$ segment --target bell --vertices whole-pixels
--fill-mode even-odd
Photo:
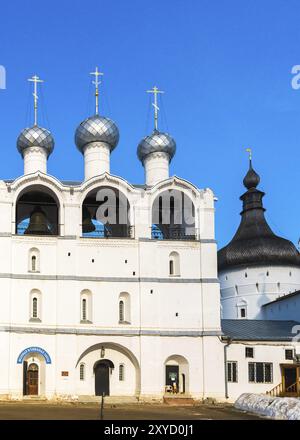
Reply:
[[[92,222],[91,216],[89,211],[85,206],[83,209],[83,215],[82,228],[82,232],[85,233],[89,233],[95,231],[96,227],[95,226]]]
[[[30,216],[30,219],[29,224],[27,228],[24,233],[25,234],[40,235],[50,235],[52,234],[50,229],[48,223],[45,213],[43,211],[40,206],[36,206],[32,212]]]

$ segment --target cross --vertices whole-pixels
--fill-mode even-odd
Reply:
[[[248,152],[249,156],[249,160],[251,163],[252,159],[252,149],[251,148],[247,148],[246,151],[247,152]]]
[[[34,125],[37,125],[37,117],[38,103],[37,84],[40,83],[45,82],[36,75],[35,75],[30,78],[27,80],[34,83],[34,90],[33,94],[34,100]]]
[[[102,82],[98,80],[99,77],[104,75],[104,73],[98,71],[98,67],[96,67],[95,70],[95,72],[92,72],[89,74],[95,76],[95,80],[91,82],[95,85],[95,95],[96,115],[98,115],[99,105],[99,98],[98,100],[99,94],[99,86],[101,83]]]
[[[149,90],[147,90],[147,93],[150,93],[154,95],[154,103],[152,103],[152,104],[154,108],[154,118],[155,130],[158,130],[158,111],[160,110],[158,106],[158,102],[157,97],[158,99],[158,94],[162,94],[165,92],[158,89],[157,86],[154,86],[153,89]]]

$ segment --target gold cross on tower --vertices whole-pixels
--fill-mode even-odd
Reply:
[[[98,115],[99,109],[99,86],[101,83],[98,78],[104,75],[104,73],[98,71],[98,67],[96,67],[94,72],[89,73],[94,76],[95,76],[95,79],[96,80],[92,81],[95,86],[95,102],[96,110],[95,108],[96,115]]]
[[[247,148],[246,151],[249,155],[249,160],[251,164],[252,158],[252,149],[251,148]]]
[[[34,100],[34,124],[36,127],[37,123],[38,105],[38,99],[37,88],[37,84],[40,83],[45,82],[36,75],[35,75],[30,78],[27,80],[34,83],[34,90],[33,94]]]
[[[165,92],[160,90],[159,90],[157,86],[154,86],[153,89],[149,90],[147,90],[147,93],[150,93],[154,95],[154,101],[152,104],[154,108],[154,122],[155,130],[158,130],[158,111],[160,110],[158,106],[158,94],[162,94]]]

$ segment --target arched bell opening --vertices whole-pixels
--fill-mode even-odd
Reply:
[[[51,235],[55,236],[59,235],[59,206],[54,195],[40,190],[30,190],[22,194],[19,198],[16,205],[16,235]]]
[[[167,190],[158,195],[154,201],[152,208],[152,221],[151,234],[153,239],[184,240],[192,240],[196,239],[195,218],[195,208],[193,202],[183,191],[173,190]]]
[[[132,229],[130,225],[129,216],[130,205],[128,200],[122,192],[114,188],[108,187],[103,187],[92,190],[86,197],[82,206],[82,237],[101,238],[128,238],[132,237]]]

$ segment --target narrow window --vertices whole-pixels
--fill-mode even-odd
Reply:
[[[246,279],[248,275],[246,274],[248,273],[245,273],[245,277]]]
[[[262,363],[256,363],[255,366],[256,372],[255,370],[256,376],[256,382],[259,383],[264,383],[264,364]]]
[[[38,249],[36,248],[32,248],[29,250],[28,259],[28,271],[31,272],[39,272],[40,270],[40,253]]]
[[[84,297],[84,299],[82,299],[82,320],[85,321],[87,320],[87,301]]]
[[[237,375],[237,362],[235,361],[228,361],[227,364],[227,378],[228,382],[236,383],[238,382]]]
[[[119,320],[120,322],[124,322],[125,319],[124,314],[124,301],[122,300],[120,301],[119,302]]]
[[[270,363],[264,363],[264,383],[271,383],[273,382],[272,371],[272,366],[274,366]]]
[[[32,317],[34,318],[38,318],[38,301],[36,297],[35,296],[32,300]]]
[[[32,271],[36,271],[36,256],[34,256],[36,255],[32,256],[31,261],[31,269]]]
[[[293,350],[291,349],[286,349],[285,352],[285,359],[288,360],[293,360]]]
[[[80,364],[80,380],[83,381],[85,380],[85,366],[84,364]]]
[[[172,276],[180,276],[180,257],[178,253],[179,252],[171,252],[169,256],[169,275]]]
[[[124,381],[124,364],[120,364],[119,367],[119,381]]]
[[[254,358],[254,349],[251,347],[246,347],[245,350],[245,357],[248,358]]]
[[[246,309],[245,308],[241,308],[240,310],[241,318],[245,318],[246,316]]]
[[[254,369],[255,364],[253,363],[249,363],[248,366],[248,381],[251,382],[255,382],[255,367]]]

